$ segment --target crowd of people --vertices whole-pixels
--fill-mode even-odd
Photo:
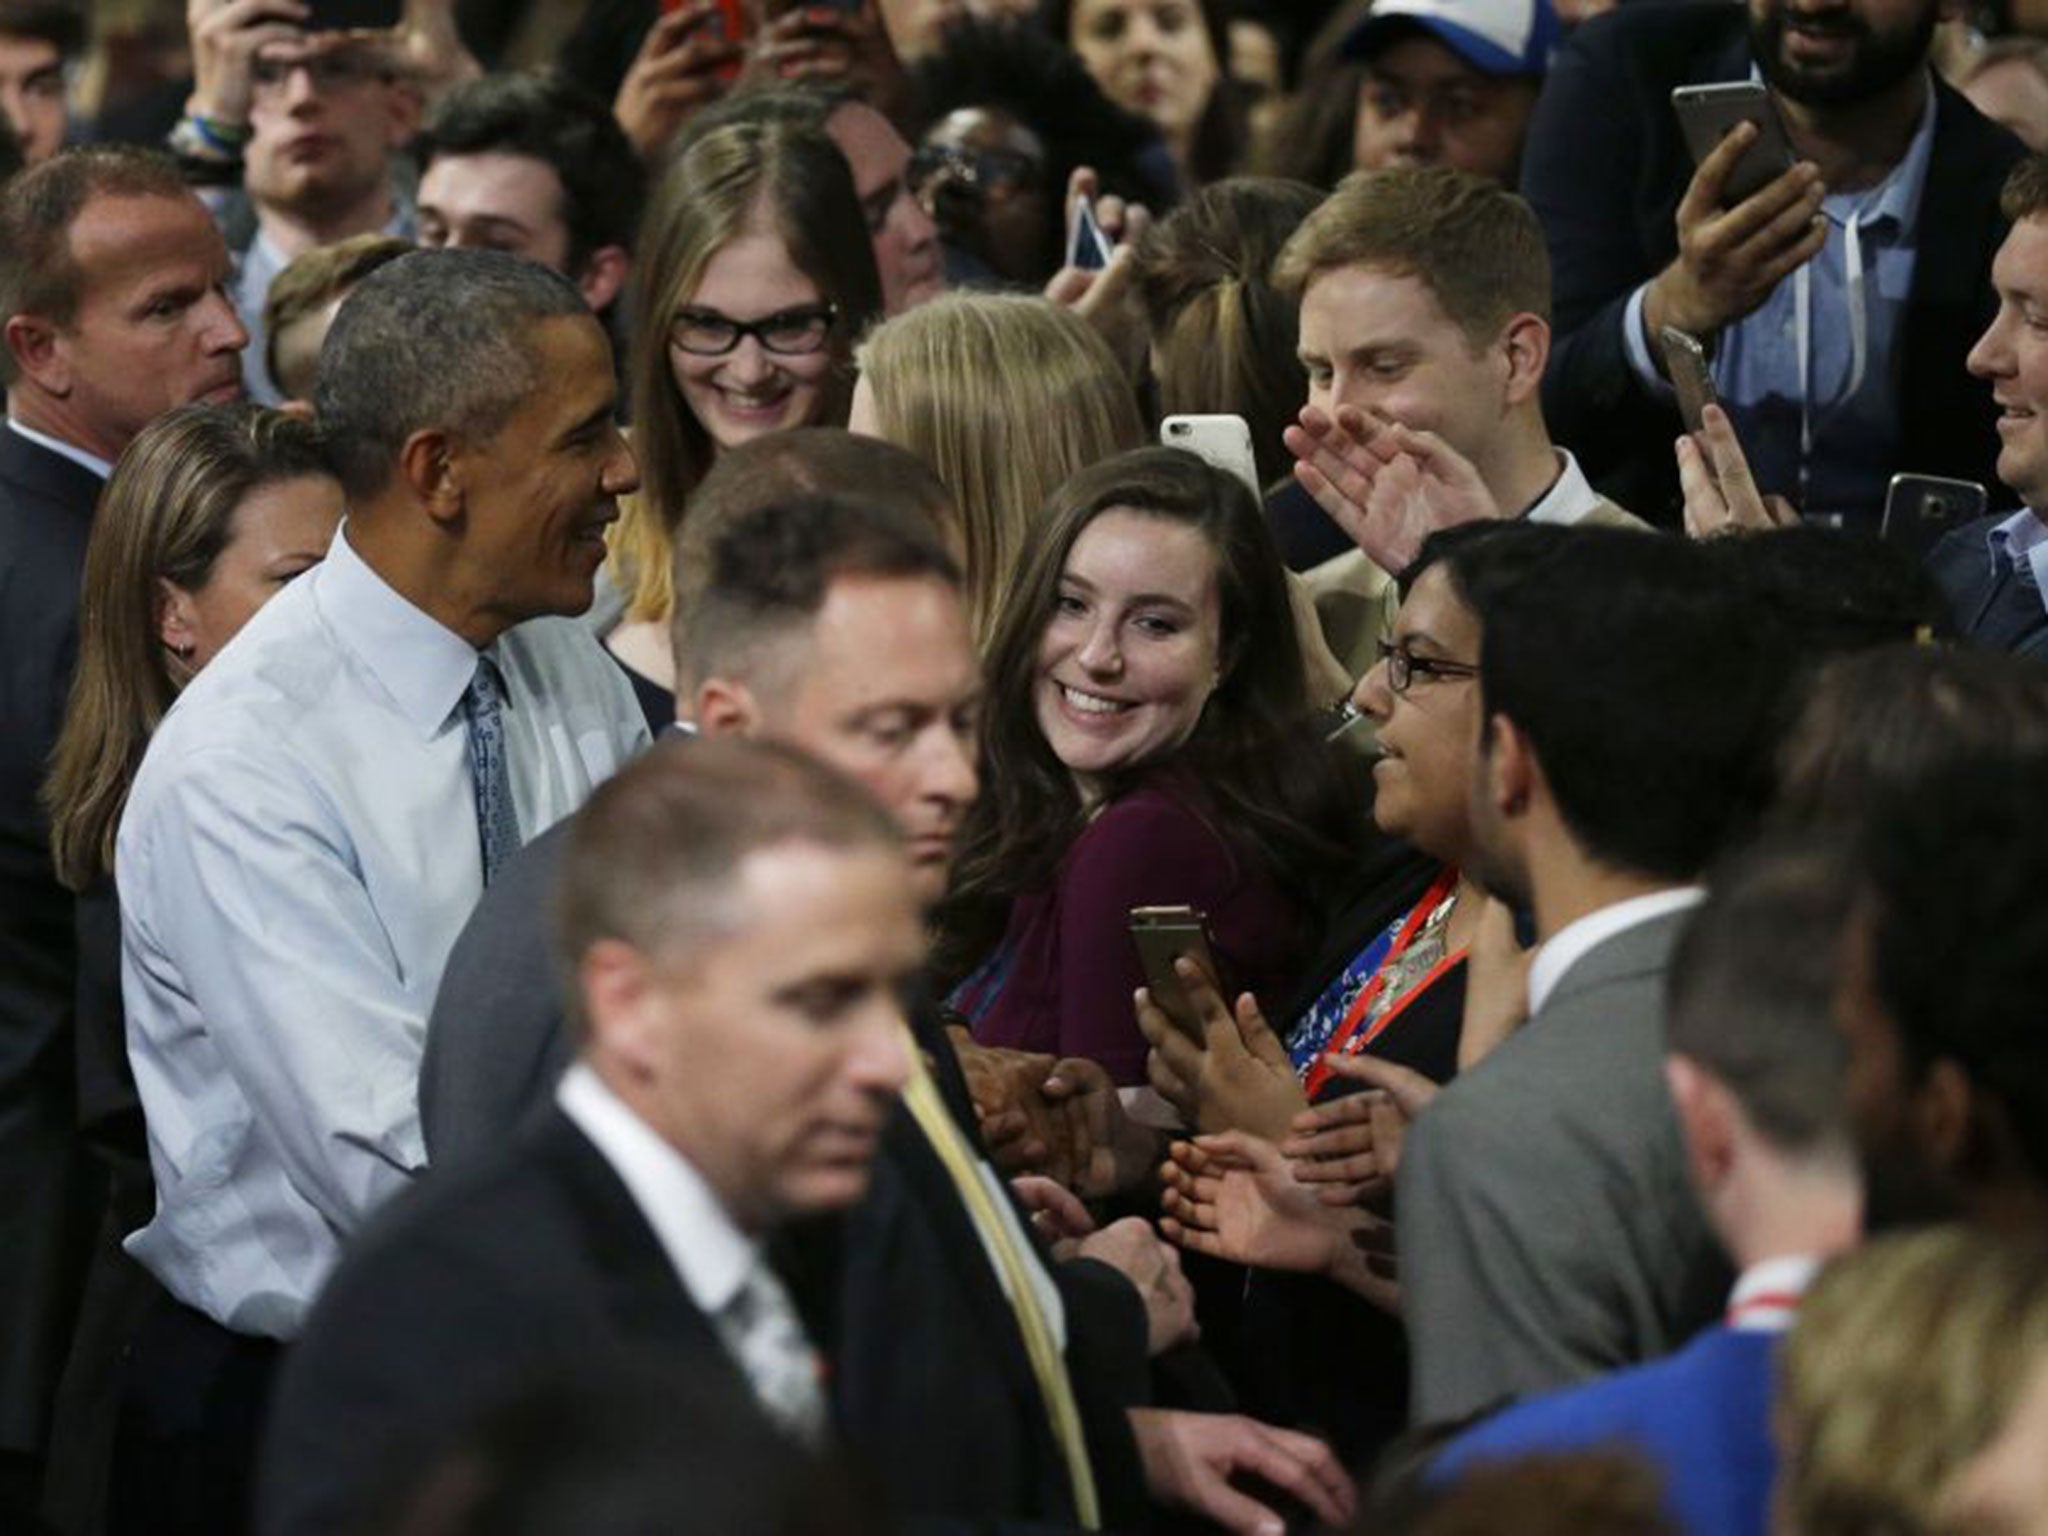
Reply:
[[[1064,1531],[2043,1536],[2048,1517],[2048,13],[1928,0],[890,0],[392,4],[385,27],[330,28],[309,0],[190,0],[175,88],[84,110],[108,19],[68,0],[0,5],[0,1529],[71,1536]]]

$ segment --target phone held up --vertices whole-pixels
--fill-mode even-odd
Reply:
[[[1072,237],[1068,258],[1069,264],[1082,271],[1098,271],[1107,268],[1114,250],[1095,214],[1091,201],[1083,195],[1075,199]]]
[[[1233,414],[1170,415],[1161,423],[1160,440],[1163,445],[1192,452],[1216,469],[1235,476],[1248,486],[1256,498],[1262,495],[1249,427],[1244,418]]]
[[[1675,87],[1671,98],[1689,149],[1696,163],[1705,158],[1738,123],[1750,122],[1758,129],[1756,138],[1737,160],[1724,185],[1724,202],[1730,206],[1744,201],[1796,163],[1788,136],[1767,88],[1759,81],[1742,81]]]
[[[1668,377],[1676,394],[1682,422],[1687,433],[1696,434],[1702,430],[1704,407],[1718,400],[1704,348],[1697,338],[1676,327],[1664,326],[1659,337]]]
[[[310,0],[308,17],[302,25],[310,32],[390,31],[402,23],[403,0]]]
[[[1203,1026],[1175,966],[1175,961],[1184,956],[1194,958],[1212,978],[1219,975],[1207,940],[1205,915],[1188,905],[1138,906],[1129,912],[1130,929],[1150,995],[1176,1028],[1199,1044],[1204,1042]]]
[[[1946,532],[1985,515],[1988,502],[1986,487],[1978,483],[1959,479],[1901,473],[1893,476],[1889,484],[1881,527],[1881,539],[1897,545],[1917,559],[1924,557]]]

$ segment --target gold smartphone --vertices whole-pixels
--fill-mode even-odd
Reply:
[[[1214,979],[1218,973],[1207,939],[1204,913],[1186,904],[1134,907],[1129,914],[1130,930],[1151,996],[1175,1027],[1201,1045],[1207,1041],[1198,1015],[1174,964],[1182,956],[1192,956]]]
[[[1719,401],[1704,348],[1696,338],[1677,327],[1664,326],[1659,334],[1667,374],[1675,392],[1683,425],[1688,434],[1702,431],[1704,406]]]

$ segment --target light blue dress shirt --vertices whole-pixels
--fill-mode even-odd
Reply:
[[[425,1165],[415,1096],[425,1023],[447,955],[482,891],[481,856],[461,702],[479,653],[390,588],[351,548],[344,523],[326,558],[267,605],[184,692],[150,743],[117,834],[116,874],[123,907],[123,977],[130,1052],[148,1129],[158,1211],[126,1247],[178,1299],[238,1332],[290,1339],[350,1232]],[[518,823],[528,839],[569,813],[649,740],[629,685],[577,619],[540,619],[513,628],[490,649],[506,682],[505,739]]]
[[[1828,227],[1825,247],[1805,267],[1809,324],[1801,326],[1799,274],[1787,275],[1755,312],[1721,331],[1711,369],[1716,387],[1732,418],[1760,488],[1788,496],[1809,516],[1876,528],[1891,474],[1905,466],[1898,463],[1902,390],[1899,338],[1910,296],[1917,249],[1918,220],[1934,133],[1935,101],[1931,87],[1918,126],[1902,159],[1878,187],[1828,195],[1822,204]],[[1627,306],[1624,320],[1630,360],[1638,376],[1666,393],[1642,332],[1640,287]],[[1857,379],[1852,344],[1852,271],[1860,268],[1865,332],[1864,367]],[[1801,332],[1811,352],[1802,379]],[[1810,453],[1802,452],[1802,423],[1810,433]]]
[[[2023,509],[1989,529],[1987,539],[1994,576],[2000,564],[2008,562],[2013,566],[2015,582],[2034,590],[2037,600],[2048,610],[2048,527],[2032,509]]]

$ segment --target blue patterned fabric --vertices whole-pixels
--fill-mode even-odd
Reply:
[[[1410,914],[1403,910],[1347,966],[1306,1011],[1285,1042],[1297,1074],[1305,1076],[1315,1061],[1323,1055],[1350,1007],[1382,965],[1398,933]]]
[[[517,851],[521,843],[507,763],[503,722],[504,688],[497,667],[489,657],[480,657],[471,683],[463,696],[462,707],[468,731],[469,759],[479,832],[485,885],[489,884],[496,870]]]

